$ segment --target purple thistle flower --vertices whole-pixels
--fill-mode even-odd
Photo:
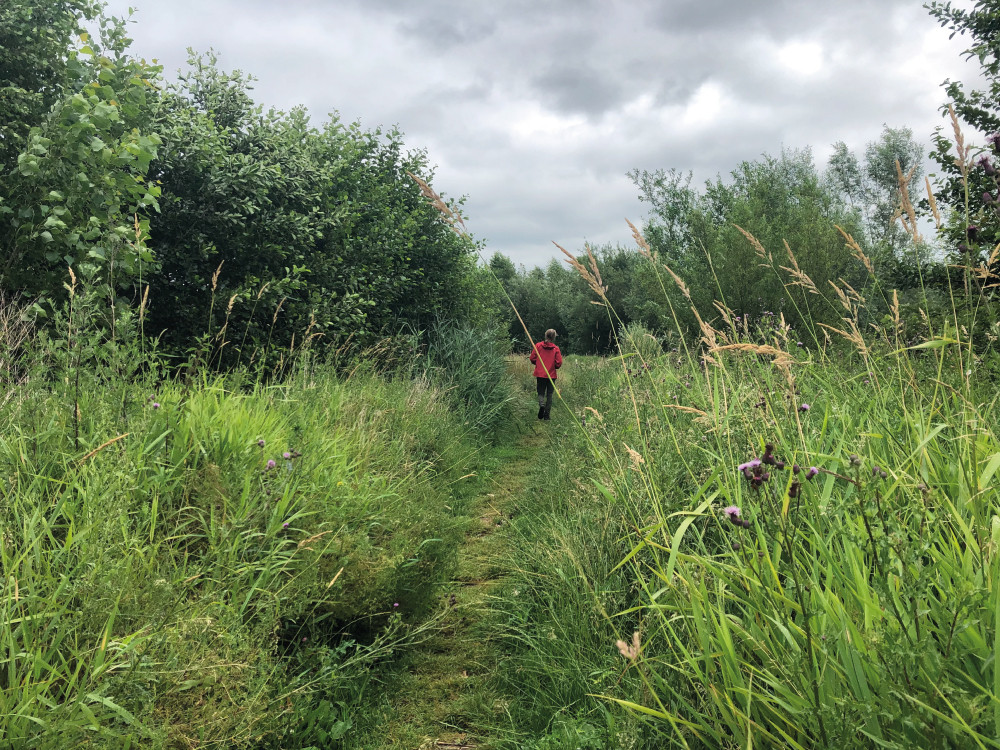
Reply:
[[[984,154],[977,162],[978,166],[983,169],[983,170],[987,176],[996,176],[997,171],[989,157]]]
[[[398,602],[394,602],[393,604],[393,608],[396,609],[400,606]]]
[[[819,469],[814,466],[809,468],[809,469],[806,473],[806,480],[810,480],[819,474]]]
[[[287,521],[283,523],[282,526],[283,529],[287,529],[289,527],[290,523],[290,522]]]
[[[269,459],[266,465],[268,470],[273,469],[276,467],[276,463],[273,459]]]
[[[800,473],[801,469],[801,467],[797,464],[793,464],[792,468],[793,474],[797,475],[798,474]]]
[[[798,341],[797,344],[798,347],[803,347],[804,345],[802,341]]]
[[[292,454],[287,451],[282,454],[283,458],[287,460],[292,458]]]
[[[739,517],[741,513],[740,507],[734,505],[730,505],[723,509],[723,511],[727,516],[731,518],[734,516]]]
[[[263,449],[264,448],[266,443],[263,439],[259,439],[257,442],[258,447],[262,448]]]
[[[161,404],[157,402],[153,402],[152,407],[155,410],[159,409],[161,406]]]
[[[804,412],[806,412],[810,410],[810,404],[806,403],[802,403],[799,408],[799,411]]]
[[[753,459],[749,461],[742,464],[737,467],[739,472],[744,472],[748,469],[759,467],[761,464],[761,459]]]
[[[991,145],[994,150],[1000,151],[1000,132],[991,134],[986,138],[986,142]]]

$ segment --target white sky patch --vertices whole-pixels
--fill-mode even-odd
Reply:
[[[824,50],[823,45],[815,41],[792,40],[778,47],[775,53],[776,58],[780,66],[789,74],[796,77],[810,77],[822,71],[824,66]]]
[[[723,87],[719,82],[709,80],[698,87],[694,94],[684,108],[679,118],[679,126],[683,129],[697,129],[706,128],[714,124],[723,113],[727,103],[727,97]]]

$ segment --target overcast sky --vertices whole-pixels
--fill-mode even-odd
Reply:
[[[282,109],[305,104],[318,126],[333,112],[367,127],[399,125],[411,147],[427,149],[436,173],[434,188],[452,197],[467,195],[468,227],[489,246],[528,266],[545,263],[557,253],[551,241],[577,251],[585,241],[632,243],[625,216],[639,224],[648,213],[626,171],[674,168],[693,172],[696,183],[730,171],[743,161],[786,149],[812,147],[816,162],[823,166],[837,140],[859,151],[887,126],[910,127],[919,141],[929,143],[944,97],[940,84],[947,78],[971,81],[977,68],[960,57],[968,42],[937,26],[918,0],[535,0],[149,0],[110,0],[107,11],[121,17],[134,7],[134,54],[159,60],[170,78],[185,64],[187,48],[217,50],[222,67],[254,74],[257,102]]]

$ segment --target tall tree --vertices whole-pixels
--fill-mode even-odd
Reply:
[[[915,141],[909,128],[891,128],[885,125],[879,139],[866,145],[863,162],[842,141],[834,144],[834,152],[829,160],[826,175],[832,186],[860,216],[864,233],[863,238],[871,253],[894,255],[901,253],[910,244],[909,236],[894,218],[900,202],[900,189],[896,165],[918,185],[922,174],[923,147]]]
[[[946,80],[943,85],[957,118],[966,126],[966,141],[985,135],[989,148],[975,160],[971,157],[960,159],[950,125],[936,130],[933,157],[938,164],[941,174],[938,180],[938,202],[953,212],[946,232],[951,248],[960,254],[970,253],[975,256],[1000,242],[1000,166],[997,161],[1000,156],[1000,4],[995,0],[978,0],[971,9],[955,8],[952,3],[935,1],[926,6],[933,17],[954,35],[968,36],[970,45],[964,52],[965,58],[977,60],[986,83],[985,89],[972,88],[960,81]]]

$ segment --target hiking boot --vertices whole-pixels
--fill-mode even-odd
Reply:
[[[540,404],[537,417],[540,421],[546,417],[546,411],[544,406]]]
[[[551,407],[545,407],[543,410],[543,414],[542,419],[546,420],[550,420],[550,415]]]

